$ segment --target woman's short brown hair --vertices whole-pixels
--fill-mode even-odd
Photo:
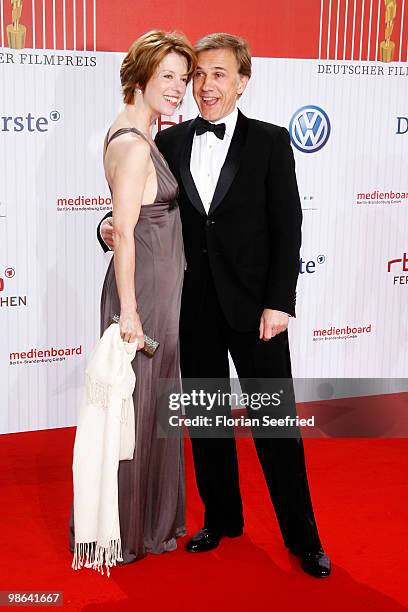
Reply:
[[[209,34],[200,39],[195,45],[194,48],[197,54],[204,51],[226,48],[231,49],[235,56],[238,64],[238,70],[241,75],[246,76],[250,78],[252,73],[251,56],[249,46],[246,40],[242,38],[223,32]]]
[[[144,90],[148,82],[153,75],[157,67],[166,55],[171,52],[176,52],[183,56],[187,62],[187,70],[186,74],[189,82],[193,74],[196,66],[196,55],[193,48],[185,36],[178,32],[166,32],[158,30],[154,30],[146,33],[136,40],[131,46],[121,65],[120,75],[122,87],[123,99],[126,104],[131,104],[134,99],[134,92],[136,87]]]

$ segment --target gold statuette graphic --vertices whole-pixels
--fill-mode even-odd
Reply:
[[[26,31],[26,27],[19,22],[21,17],[22,9],[22,0],[11,0],[12,8],[12,19],[13,23],[7,26],[7,31],[9,47],[13,49],[23,49],[25,46]]]
[[[396,0],[385,0],[385,20],[386,24],[385,33],[385,40],[380,43],[380,53],[381,61],[386,62],[392,62],[395,48],[395,43],[390,40],[394,25],[394,20],[396,15],[396,11],[397,7]]]

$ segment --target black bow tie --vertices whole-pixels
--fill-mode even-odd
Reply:
[[[213,132],[219,139],[223,139],[225,134],[226,128],[225,123],[213,124],[199,116],[196,120],[195,125],[195,133],[199,136],[203,134],[208,131]]]

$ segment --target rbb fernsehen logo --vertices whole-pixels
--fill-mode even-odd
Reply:
[[[292,142],[295,147],[302,152],[307,153],[313,153],[318,151],[327,143],[331,129],[330,122],[328,116],[324,110],[316,106],[308,105],[297,110],[292,117],[289,126],[289,130]]]

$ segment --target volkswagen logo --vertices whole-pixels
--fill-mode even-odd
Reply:
[[[296,111],[290,120],[289,129],[292,143],[300,151],[306,153],[313,153],[320,150],[327,142],[330,135],[331,128],[329,118],[325,111],[319,107],[310,105],[301,108]]]

